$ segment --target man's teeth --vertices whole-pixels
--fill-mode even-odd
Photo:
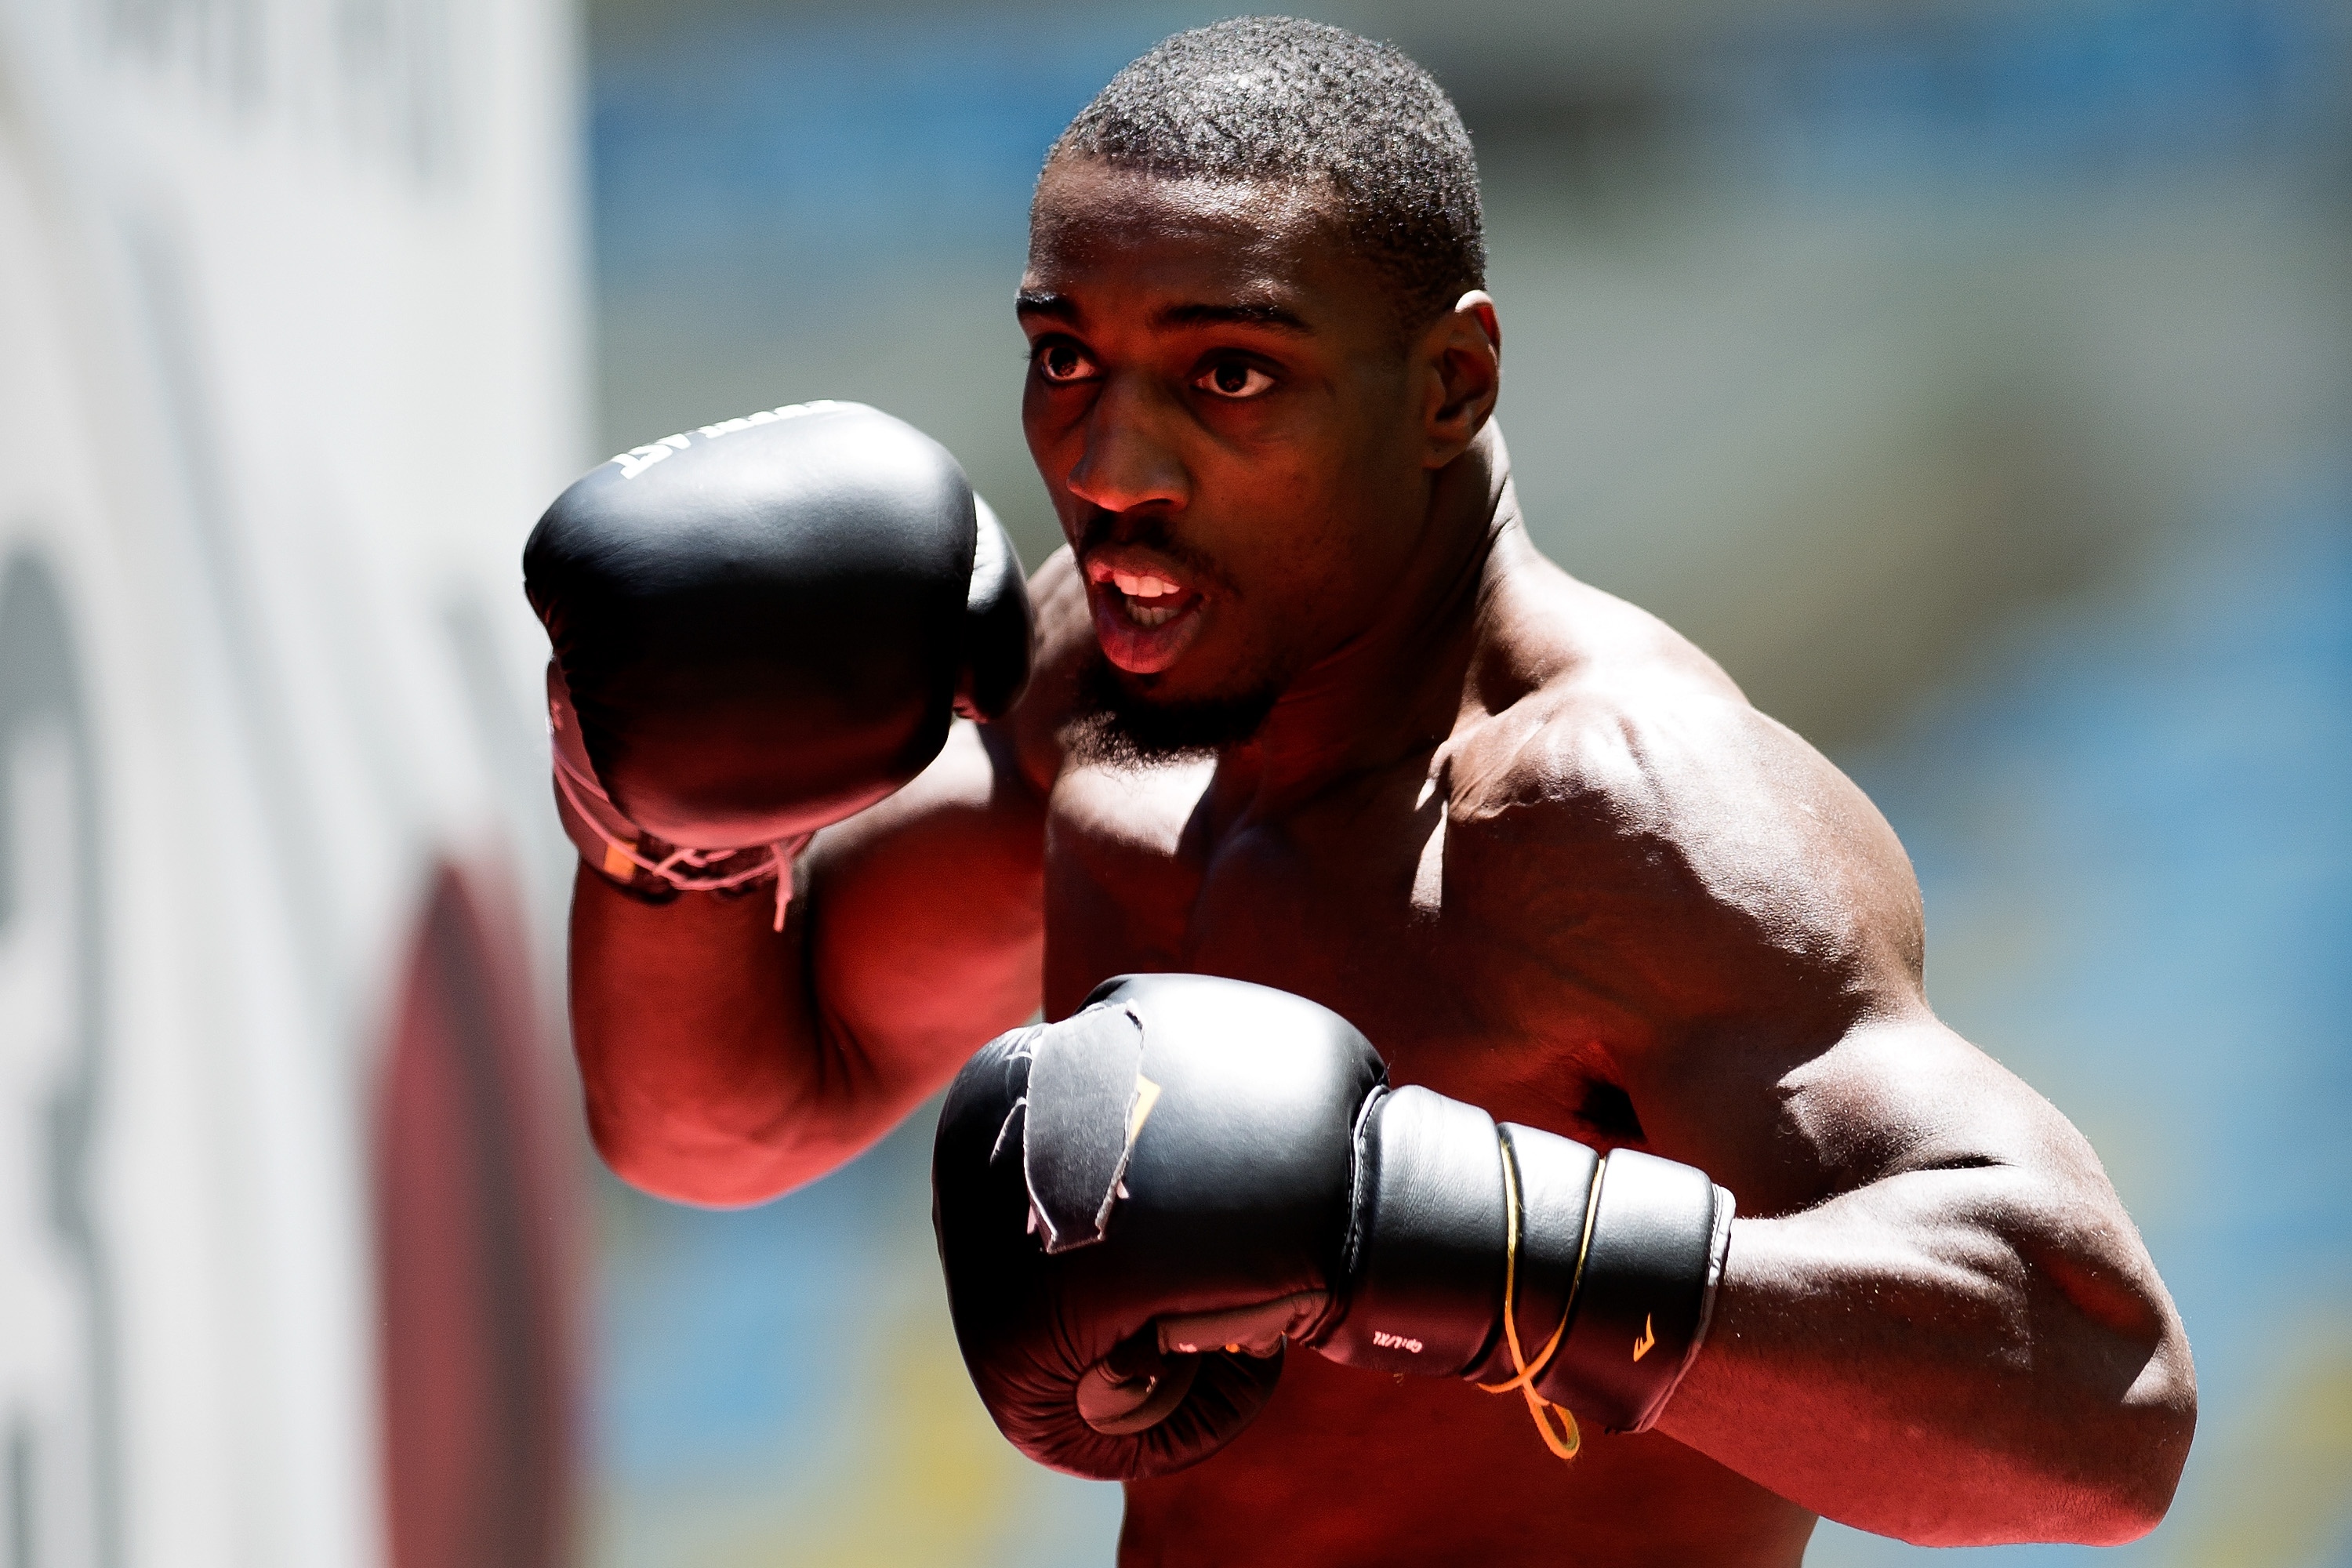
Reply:
[[[1136,624],[1148,628],[1162,626],[1180,613],[1180,599],[1185,596],[1185,590],[1178,584],[1150,573],[1133,574],[1115,571],[1108,573],[1108,580],[1121,594],[1125,614]]]
[[[1122,593],[1132,598],[1153,598],[1173,595],[1181,591],[1178,584],[1150,574],[1133,574],[1113,572],[1110,578]]]

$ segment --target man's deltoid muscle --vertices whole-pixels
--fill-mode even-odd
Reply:
[[[566,492],[532,538],[528,579],[551,633],[561,811],[582,852],[572,928],[574,1031],[595,1141],[615,1171],[649,1191],[707,1205],[761,1201],[849,1160],[950,1079],[935,1152],[936,1225],[960,1344],[1003,1432],[1043,1463],[1127,1481],[1126,1563],[1798,1563],[1817,1513],[1923,1542],[2130,1540],[2166,1511],[2194,1426],[2194,1380],[2179,1319],[2091,1148],[2048,1103],[1937,1020],[1923,997],[1920,898],[1901,847],[1868,800],[1668,626],[1564,574],[1528,542],[1494,417],[1503,356],[1470,143],[1443,91],[1395,49],[1307,22],[1245,19],[1176,36],[1118,74],[1053,147],[1037,187],[1017,311],[1032,344],[1022,416],[1066,542],[1028,582],[949,455],[893,419],[851,405],[786,407],[635,448]]]

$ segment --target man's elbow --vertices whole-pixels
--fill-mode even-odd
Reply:
[[[709,1208],[741,1208],[766,1202],[793,1189],[808,1178],[788,1169],[775,1150],[756,1140],[707,1135],[686,1140],[654,1138],[608,1123],[592,1113],[589,1120],[590,1139],[606,1167],[622,1182],[646,1194],[670,1202]]]
[[[2038,1543],[2114,1546],[2145,1537],[2162,1521],[2171,1505],[2193,1437],[2197,1403],[2194,1379],[2183,1342],[2171,1336],[2120,1394],[2097,1398],[2077,1387],[2032,1414],[2012,1434],[2013,1441],[1981,1455],[1990,1464],[1973,1481],[1945,1494],[1942,1502],[1888,1531],[1916,1546],[1975,1547]]]
[[[2171,1504],[2193,1439],[2197,1411],[2196,1373],[2184,1326],[2137,1238],[2122,1254],[2047,1252],[2035,1259],[2043,1276],[2056,1283],[2065,1308],[2047,1344],[2053,1380],[2047,1387],[2044,1416],[2058,1441],[2048,1449],[2052,1479],[2072,1494],[2072,1528],[2057,1539],[2091,1545],[2116,1545],[2140,1539],[2163,1521]]]
[[[2146,1535],[2163,1521],[2174,1499],[2193,1437],[2198,1406],[2194,1379],[2183,1352],[2177,1366],[2151,1367],[2150,1375],[2132,1390],[2097,1466],[2097,1480],[2087,1491],[2080,1531],[2070,1538],[2084,1545],[2124,1545]]]
[[[2039,1496],[2039,1506],[2022,1510],[2039,1518],[2015,1518],[2008,1528],[1978,1542],[1943,1541],[1934,1544],[1993,1544],[2032,1541],[2099,1546],[2123,1545],[2148,1534],[2163,1521],[2173,1500],[2194,1435],[2198,1402],[2193,1370],[2176,1326],[2117,1398],[2111,1395],[2103,1408],[2050,1412],[2044,1418],[2050,1437],[2033,1478],[2020,1477],[2020,1493]]]

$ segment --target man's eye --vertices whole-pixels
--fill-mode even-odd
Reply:
[[[1050,342],[1038,346],[1032,358],[1041,376],[1049,382],[1067,382],[1082,379],[1093,369],[1087,355],[1072,343]]]
[[[1272,387],[1274,379],[1265,372],[1241,361],[1221,361],[1197,377],[1192,384],[1199,389],[1225,398],[1241,399],[1259,395]]]

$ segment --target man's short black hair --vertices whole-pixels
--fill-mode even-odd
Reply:
[[[1427,71],[1395,47],[1328,25],[1286,17],[1244,17],[1172,35],[1118,72],[1058,137],[1046,160],[1072,154],[1181,179],[1328,181],[1349,239],[1393,280],[1410,327],[1430,321],[1486,280],[1480,190],[1473,146],[1454,104]]]

